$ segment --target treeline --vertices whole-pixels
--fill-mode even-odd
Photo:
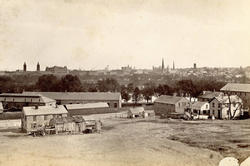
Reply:
[[[0,92],[3,93],[4,92],[19,93],[23,91],[41,91],[70,92],[121,92],[122,98],[127,101],[132,98],[135,103],[142,98],[148,101],[152,100],[152,96],[169,95],[175,94],[179,96],[187,96],[196,97],[204,91],[218,91],[227,83],[223,82],[219,82],[215,80],[195,80],[187,79],[175,81],[172,81],[171,84],[166,83],[157,85],[152,81],[147,83],[142,86],[137,86],[131,82],[126,86],[120,85],[116,79],[112,78],[107,78],[99,80],[95,83],[81,82],[78,76],[69,74],[59,78],[54,75],[44,75],[40,76],[36,82],[31,84],[27,83],[23,84],[8,76],[0,76]]]

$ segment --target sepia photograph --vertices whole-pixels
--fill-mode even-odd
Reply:
[[[0,166],[250,166],[250,0],[76,0],[0,0],[0,162]]]

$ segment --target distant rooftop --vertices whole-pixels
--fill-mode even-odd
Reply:
[[[179,101],[185,97],[171,96],[167,95],[163,95],[161,96],[154,101],[157,103],[162,103],[171,104],[175,104]]]
[[[250,84],[233,83],[227,83],[222,89],[221,87],[221,91],[228,91],[243,92],[250,92]]]
[[[95,103],[79,104],[66,104],[65,107],[69,110],[77,109],[81,109],[96,108],[109,108],[108,104],[103,102],[97,102],[99,103]]]
[[[101,100],[99,101],[108,100],[119,100],[121,95],[120,93],[102,92],[23,92],[23,94],[31,95],[38,94],[39,94],[46,97],[56,100],[92,100]]]
[[[218,96],[222,94],[222,92],[220,92],[214,91],[216,92],[210,91],[204,91],[203,94],[199,95],[198,97],[200,98],[211,99]]]

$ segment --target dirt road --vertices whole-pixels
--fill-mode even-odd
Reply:
[[[182,166],[218,165],[219,161],[223,158],[219,153],[206,149],[198,148],[189,146],[189,145],[167,139],[174,130],[168,124],[160,123],[139,122],[128,120],[114,119],[112,120],[106,120],[103,122],[105,127],[101,134],[75,135],[58,135],[42,137],[33,137],[20,134],[17,128],[18,121],[12,123],[8,130],[4,129],[4,123],[0,123],[0,147],[1,151],[0,156],[0,165],[11,166],[9,165],[32,166],[46,165],[57,166],[67,166],[88,165],[92,166],[103,165],[112,165],[131,166],[137,165],[141,166],[150,165],[156,165],[173,166],[177,165]]]

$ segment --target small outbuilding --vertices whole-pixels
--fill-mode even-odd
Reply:
[[[143,113],[143,117],[145,118],[147,118],[150,117],[148,118],[155,117],[155,113],[154,110],[144,110]]]
[[[130,118],[134,118],[143,117],[144,112],[144,108],[142,107],[133,107],[135,108],[130,108],[128,111],[128,116],[126,117]]]
[[[50,127],[55,129],[55,132],[56,134],[61,133],[82,133],[86,130],[86,126],[85,121],[81,116],[73,117],[67,116],[69,117],[56,117],[50,120],[49,125]]]
[[[189,102],[185,97],[171,96],[166,95],[162,95],[154,101],[154,110],[156,115],[161,115],[159,116],[167,117],[172,114],[184,114],[184,111],[189,104]]]

